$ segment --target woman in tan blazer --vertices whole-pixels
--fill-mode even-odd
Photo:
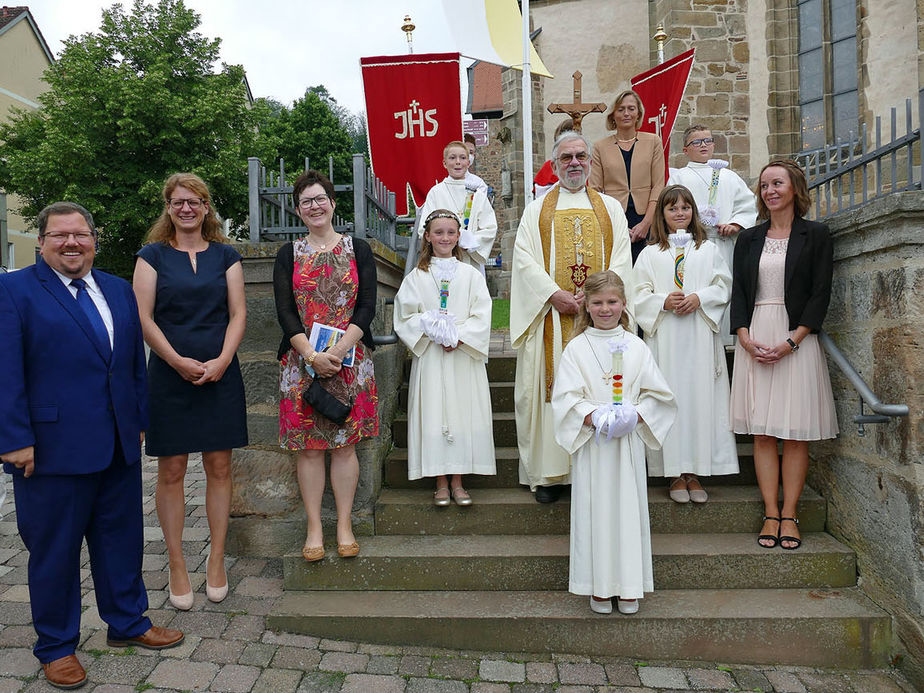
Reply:
[[[608,128],[616,132],[594,144],[591,164],[590,187],[618,199],[626,213],[632,245],[633,264],[647,242],[648,231],[653,219],[658,197],[665,184],[665,167],[662,142],[656,134],[637,131],[644,118],[644,108],[638,94],[632,90],[627,90],[619,94],[606,118]]]

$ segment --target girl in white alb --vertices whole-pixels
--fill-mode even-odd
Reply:
[[[674,397],[644,342],[626,330],[625,291],[622,280],[610,270],[591,275],[584,284],[584,302],[576,319],[574,336],[564,350],[556,375],[551,403],[556,429],[556,440],[572,457],[569,592],[590,596],[590,607],[597,613],[612,613],[612,598],[616,596],[620,613],[628,614],[638,612],[638,600],[653,589],[653,579],[644,446],[659,448],[675,417]]]
[[[663,189],[658,199],[650,244],[639,255],[635,268],[634,314],[656,361],[675,395],[678,409],[677,419],[661,449],[651,451],[648,456],[649,476],[670,478],[669,495],[677,503],[706,503],[708,496],[698,477],[739,473],[735,439],[728,416],[730,391],[724,346],[719,326],[731,295],[731,274],[719,248],[707,238],[692,194],[685,186],[673,185]]]
[[[489,346],[492,302],[484,279],[477,269],[460,261],[459,238],[460,222],[454,212],[438,208],[426,218],[420,259],[416,268],[405,277],[395,298],[394,329],[413,355],[409,386],[408,423],[408,476],[411,480],[426,477],[436,477],[435,505],[446,506],[453,500],[460,506],[471,505],[472,500],[462,483],[462,474],[495,475],[495,455],[491,406],[486,367]]]

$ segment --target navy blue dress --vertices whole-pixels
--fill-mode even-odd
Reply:
[[[147,455],[162,456],[222,450],[246,446],[248,442],[243,381],[237,356],[231,362],[220,381],[197,386],[185,380],[152,350],[148,365],[149,405],[150,423],[145,442]],[[142,248],[137,254],[157,271],[157,280],[153,319],[177,354],[204,362],[220,356],[229,320],[225,271],[242,258],[229,244],[211,242],[207,249],[197,254],[197,272],[193,270],[188,254],[163,243],[153,243]]]

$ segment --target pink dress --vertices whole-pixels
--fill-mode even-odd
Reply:
[[[827,365],[817,335],[809,333],[801,343],[798,351],[771,365],[757,363],[740,344],[736,345],[730,404],[731,422],[734,433],[774,436],[781,439],[807,441],[834,438],[838,429]],[[789,239],[773,239],[768,237],[765,241],[759,264],[757,292],[749,332],[752,339],[763,345],[777,345],[791,336],[784,300],[784,282],[786,253]]]
[[[326,389],[341,401],[353,401],[352,411],[342,427],[313,411],[312,407],[304,403],[302,394],[311,382],[303,360],[292,347],[283,356],[280,363],[280,446],[289,450],[337,448],[355,444],[363,438],[378,436],[377,396],[372,359],[361,341],[356,344],[355,364],[350,368],[344,367],[333,377],[324,381]],[[309,332],[313,320],[345,330],[350,323],[356,302],[359,278],[351,236],[343,236],[339,243],[328,251],[316,251],[305,238],[293,242],[294,261],[293,290],[299,314]]]

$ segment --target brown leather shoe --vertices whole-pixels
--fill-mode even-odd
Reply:
[[[48,684],[63,689],[75,689],[85,684],[87,680],[86,672],[75,655],[69,655],[41,665]]]
[[[179,645],[185,640],[184,632],[177,630],[164,628],[153,625],[150,629],[140,636],[119,641],[110,639],[106,639],[108,647],[126,647],[133,646],[153,650],[160,650],[170,648]]]

